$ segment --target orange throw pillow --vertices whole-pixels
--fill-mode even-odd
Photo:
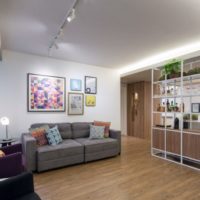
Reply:
[[[48,143],[46,136],[46,130],[43,128],[38,128],[34,130],[32,132],[31,130],[31,135],[36,139],[37,145],[41,146],[49,144]]]
[[[109,136],[109,131],[111,124],[111,122],[96,121],[95,121],[94,122],[94,126],[105,126],[104,135],[105,138],[108,138]]]
[[[5,154],[1,149],[0,152],[0,158],[5,156]]]

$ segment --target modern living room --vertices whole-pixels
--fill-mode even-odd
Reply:
[[[195,0],[187,1],[131,0],[133,1],[107,0],[42,0],[9,0],[0,2],[0,89],[1,93],[0,104],[0,200],[84,200],[88,199],[131,200],[195,200],[200,199],[200,62],[200,30],[199,26],[200,18],[200,2]]]

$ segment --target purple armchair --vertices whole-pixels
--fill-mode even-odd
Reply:
[[[1,150],[6,154],[5,157],[0,158],[0,178],[6,178],[10,177],[15,176],[23,172],[24,170],[23,160],[22,155],[22,145],[20,144],[15,144],[13,145],[0,148],[0,150]]]

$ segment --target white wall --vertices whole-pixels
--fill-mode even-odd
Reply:
[[[26,133],[31,123],[46,122],[75,122],[99,120],[110,121],[112,122],[111,128],[120,129],[120,76],[117,70],[110,69],[93,66],[77,63],[36,56],[7,51],[3,51],[3,60],[0,64],[0,117],[5,116],[9,117],[10,120],[9,131],[10,136],[15,137],[19,137],[23,131]],[[67,104],[65,113],[33,113],[27,112],[27,73],[34,73],[48,75],[65,77],[66,81],[67,93],[70,87],[69,82],[70,78],[75,78],[82,79],[82,86],[84,91],[84,77],[85,75],[97,77],[97,84],[96,107],[84,107],[84,116],[67,116]],[[0,124],[0,136],[1,138],[5,137],[5,132],[4,127]]]

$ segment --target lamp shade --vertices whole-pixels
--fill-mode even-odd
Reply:
[[[9,125],[9,119],[6,117],[2,117],[0,120],[1,124],[4,125]]]

